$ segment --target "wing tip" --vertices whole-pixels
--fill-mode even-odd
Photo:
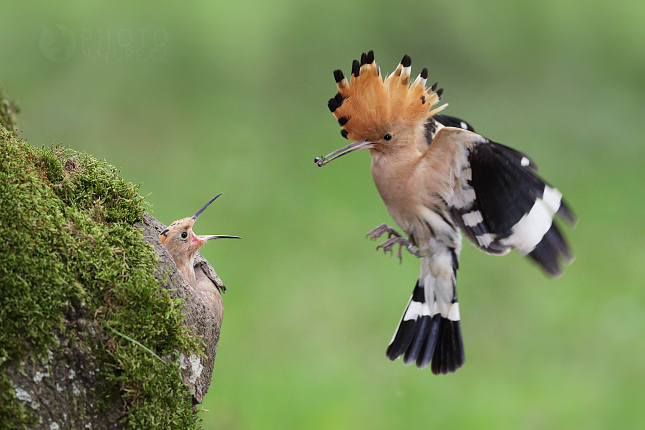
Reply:
[[[570,265],[575,259],[567,243],[554,222],[532,251],[526,254],[533,260],[552,278],[556,278],[562,275],[564,270],[561,263]]]
[[[578,224],[578,218],[573,213],[565,202],[561,199],[561,203],[556,213],[556,214],[567,222],[569,226],[573,228]]]

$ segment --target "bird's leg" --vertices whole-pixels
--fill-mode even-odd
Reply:
[[[402,259],[402,248],[404,247],[409,252],[419,258],[420,256],[419,250],[408,240],[400,235],[401,234],[392,227],[382,223],[381,225],[372,230],[367,233],[367,236],[375,239],[388,232],[388,239],[384,242],[377,246],[377,250],[381,248],[386,252],[393,252],[393,248],[396,244],[400,245],[397,251],[397,256],[401,263]]]

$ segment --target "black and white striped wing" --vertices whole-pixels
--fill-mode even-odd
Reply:
[[[461,164],[461,169],[455,173],[457,177],[453,197],[449,203],[452,215],[470,241],[484,251],[493,254],[502,255],[513,249],[532,258],[550,275],[559,276],[562,272],[560,260],[572,261],[572,255],[564,238],[553,220],[557,214],[571,224],[575,224],[576,220],[557,189],[546,184],[537,174],[537,167],[533,161],[520,152],[472,133],[462,132],[469,134],[470,144],[465,145],[467,162]]]

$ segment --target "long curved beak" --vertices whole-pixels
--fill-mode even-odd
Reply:
[[[367,141],[357,141],[359,142],[354,142],[331,153],[326,156],[320,157],[316,157],[314,161],[320,167],[335,159],[340,157],[351,152],[362,149],[369,149],[374,147],[376,145],[374,143]]]
[[[222,193],[221,193],[217,195],[209,201],[196,213],[191,217],[193,220],[197,220],[198,218],[212,202],[222,195]]]
[[[204,241],[207,241],[216,239],[227,238],[242,239],[242,238],[237,236],[223,235],[205,235],[203,236],[199,236],[200,239]]]

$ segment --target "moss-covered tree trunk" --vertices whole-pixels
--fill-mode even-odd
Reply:
[[[0,420],[2,428],[143,428],[199,428],[194,403],[200,403],[210,384],[220,327],[217,319],[176,269],[171,257],[156,238],[163,224],[144,213],[145,205],[137,187],[121,180],[116,169],[89,156],[58,148],[35,149],[0,125]],[[221,282],[202,258],[199,263],[212,273],[211,280]]]

